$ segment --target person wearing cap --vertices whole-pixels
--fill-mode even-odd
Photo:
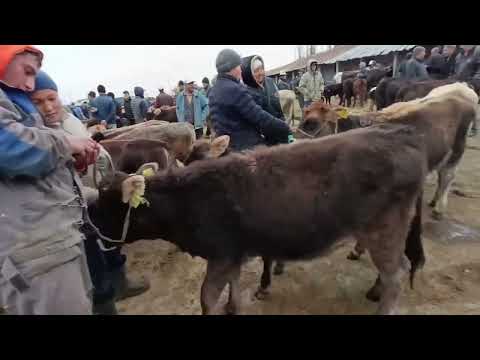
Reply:
[[[124,91],[123,94],[123,117],[127,119],[129,125],[134,125],[135,123],[135,118],[133,114],[132,105],[132,99],[128,91]]]
[[[80,228],[88,219],[85,210],[86,204],[80,181],[75,169],[92,164],[98,155],[98,144],[87,137],[67,135],[44,126],[42,117],[37,111],[28,94],[35,89],[35,77],[41,66],[43,55],[38,49],[27,45],[0,45],[0,225],[2,232],[0,239],[0,306],[9,314],[42,315],[65,314],[92,314],[91,291],[92,286],[84,250],[83,237]]]
[[[147,121],[146,120],[147,113],[150,107],[150,105],[144,97],[144,89],[138,86],[134,88],[134,93],[135,97],[132,101],[132,110],[136,124]]]
[[[425,48],[421,46],[416,46],[413,50],[412,58],[406,63],[405,70],[405,74],[404,79],[408,80],[417,81],[421,81],[430,79],[425,64],[423,64],[426,52]]]
[[[203,138],[203,131],[206,119],[209,112],[208,99],[198,91],[193,89],[195,81],[191,80],[185,80],[185,90],[178,94],[176,100],[176,113],[179,122],[188,122],[194,126],[197,140]]]
[[[310,59],[308,62],[307,71],[302,77],[300,81],[298,89],[303,94],[304,98],[304,108],[308,107],[312,102],[317,101],[321,101],[324,88],[324,80],[320,70],[319,69],[318,61],[314,59]]]
[[[287,143],[290,132],[288,125],[283,121],[273,116],[259,106],[251,96],[246,86],[240,83],[242,76],[241,64],[243,59],[232,49],[223,49],[216,58],[217,80],[211,91],[209,97],[210,112],[212,116],[212,123],[217,136],[230,135],[230,149],[234,151],[241,151],[252,148],[258,145],[266,145],[266,139]]]
[[[125,298],[138,295],[148,290],[149,284],[143,280],[137,280],[127,277],[125,268],[126,256],[121,254],[119,247],[107,252],[103,252],[98,245],[96,232],[86,228],[82,229],[86,239],[85,246],[88,265],[94,287],[93,296],[93,314],[112,315],[117,313],[115,299]],[[90,133],[86,129],[75,117],[64,110],[60,99],[57,86],[50,76],[41,70],[36,76],[35,89],[30,95],[33,102],[45,120],[45,125],[51,128],[59,130],[66,134],[90,137]],[[109,156],[105,149],[100,145],[100,153],[96,163],[101,171],[106,169]],[[95,201],[98,195],[98,191],[84,186],[83,191],[91,195],[89,202]],[[89,183],[94,182],[90,178]]]
[[[290,84],[287,81],[287,76],[286,72],[281,72],[280,75],[277,87],[278,87],[278,90],[291,90]]]

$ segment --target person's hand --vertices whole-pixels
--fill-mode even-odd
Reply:
[[[90,138],[86,137],[72,136],[67,136],[67,140],[70,146],[72,154],[76,156],[76,158],[83,159],[89,165],[95,162],[100,150],[99,144]]]

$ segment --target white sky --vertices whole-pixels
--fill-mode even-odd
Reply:
[[[283,65],[295,60],[295,45],[143,45],[38,45],[45,55],[42,69],[46,71],[58,85],[60,94],[64,101],[69,102],[86,98],[89,91],[95,90],[98,84],[105,85],[107,92],[111,91],[119,98],[124,90],[128,90],[133,96],[133,87],[142,86],[146,91],[146,96],[156,96],[158,86],[162,84],[168,89],[172,89],[180,79],[193,78],[200,86],[202,78],[206,76],[210,79],[216,74],[215,61],[218,52],[225,48],[235,49],[242,57],[257,54],[263,56],[267,70],[279,66]]]

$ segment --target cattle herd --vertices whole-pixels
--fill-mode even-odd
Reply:
[[[326,255],[349,240],[356,243],[348,258],[355,261],[367,250],[378,272],[378,277],[367,293],[367,298],[378,303],[377,314],[395,314],[404,276],[407,272],[413,287],[415,272],[423,266],[426,258],[422,244],[422,195],[426,176],[433,171],[438,172],[438,186],[431,204],[434,217],[441,218],[446,210],[449,190],[465,149],[467,136],[477,113],[478,95],[464,83],[412,84],[407,87],[385,77],[391,69],[378,70],[375,79],[369,77],[361,87],[350,84],[365,93],[374,88],[377,110],[351,116],[346,108],[329,104],[328,98],[341,89],[349,104],[350,87],[345,92],[345,83],[325,89],[327,101],[314,103],[307,109],[296,133],[297,141],[292,144],[258,148],[242,153],[229,153],[229,136],[222,136],[212,140],[196,140],[192,126],[186,123],[172,124],[154,120],[135,126],[137,132],[116,129],[109,138],[109,130],[95,137],[111,155],[111,168],[98,185],[99,197],[89,208],[89,215],[102,234],[105,243],[163,239],[176,245],[180,250],[208,261],[200,296],[203,314],[227,313],[236,315],[241,309],[239,279],[242,266],[249,257],[263,257],[264,266],[257,294],[260,299],[270,287],[272,262],[277,262],[276,272],[283,272],[283,263],[291,261],[307,260]],[[218,310],[218,300],[228,282],[229,296],[225,309]]]

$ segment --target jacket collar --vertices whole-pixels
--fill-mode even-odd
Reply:
[[[219,74],[217,78],[217,80],[220,79],[226,79],[234,81],[238,83],[241,82],[234,77],[228,74]]]

